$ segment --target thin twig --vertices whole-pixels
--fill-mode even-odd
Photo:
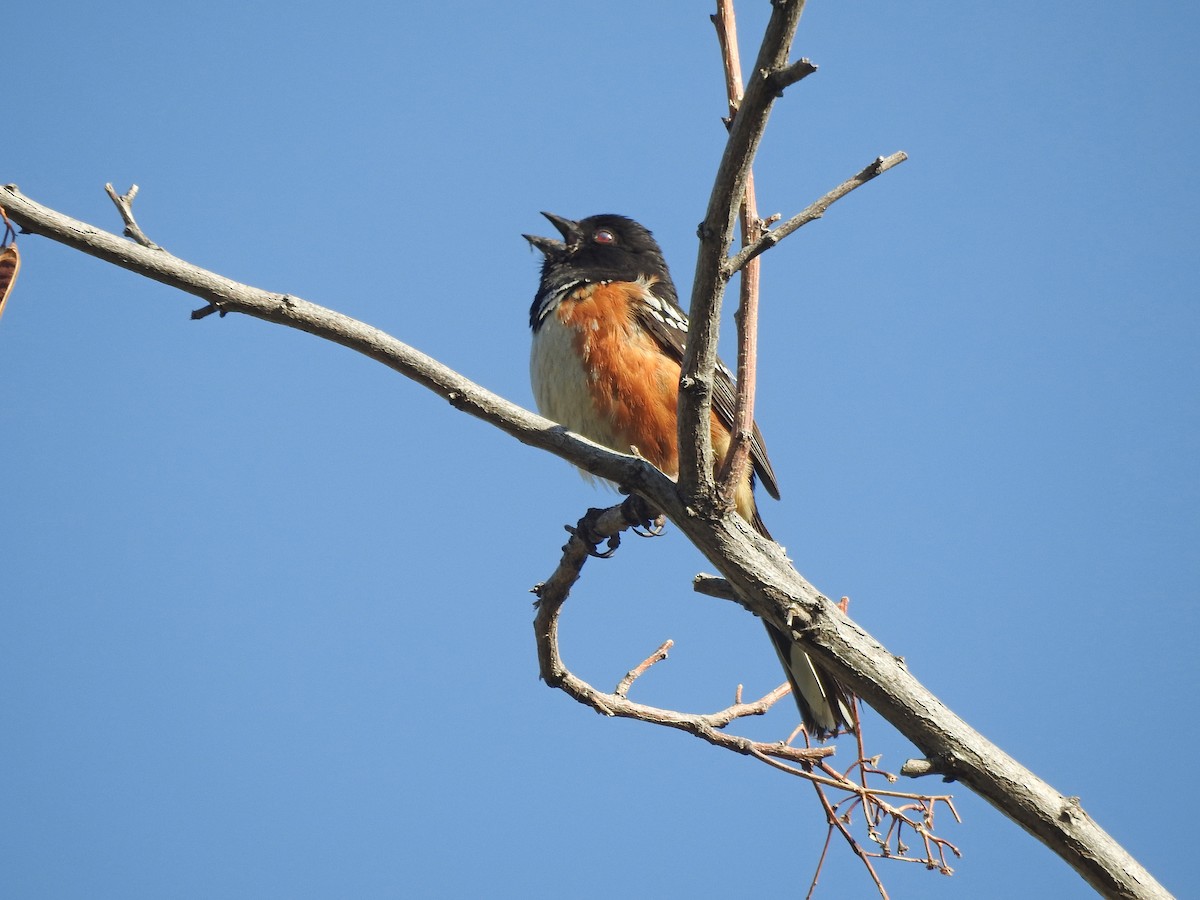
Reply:
[[[626,697],[633,682],[643,674],[652,666],[658,662],[665,660],[668,656],[668,652],[674,644],[673,640],[669,639],[661,644],[657,650],[624,676],[614,690],[615,696]]]
[[[857,174],[836,187],[811,204],[799,213],[774,228],[767,231],[755,241],[750,243],[734,256],[726,260],[723,270],[726,278],[730,277],[764,252],[804,225],[822,217],[829,206],[852,191],[908,159],[907,154],[901,151],[885,157],[879,157]]]
[[[864,865],[874,884],[879,894],[883,900],[888,900],[888,894],[873,865],[870,860],[870,854],[862,848],[826,796],[821,784],[814,782],[813,787],[826,814],[830,827],[838,831],[851,849]]]
[[[822,847],[806,897],[806,900],[811,900],[816,890],[819,880],[820,875],[832,841],[833,829],[828,827],[825,840]]]
[[[847,812],[858,806],[862,807],[870,836],[880,847],[880,852],[867,854],[875,857],[918,862],[949,875],[953,872],[945,857],[947,849],[957,857],[962,855],[958,847],[946,839],[934,833],[934,818],[938,802],[945,803],[957,821],[961,821],[949,795],[923,795],[905,792],[872,788],[851,779],[851,773],[855,767],[866,773],[868,760],[859,759],[846,773],[839,773],[824,762],[817,764],[829,779],[843,783],[841,789],[852,795]],[[907,855],[908,846],[902,841],[902,830],[906,827],[919,836],[925,851],[924,857],[912,857]],[[889,819],[889,825],[883,836],[877,833],[878,824],[884,816]],[[872,769],[871,771],[893,782],[897,779],[891,774]],[[885,797],[911,801],[895,806],[885,801]],[[911,810],[922,814],[919,822],[907,814]],[[840,801],[832,806],[836,811],[845,801]]]
[[[718,494],[727,506],[733,506],[736,492],[747,476],[751,461],[756,383],[758,315],[760,274],[759,261],[755,258],[742,270],[740,281],[740,304],[735,318],[738,332],[735,408],[729,446],[717,477]],[[712,17],[721,49],[730,117],[735,117],[744,96],[733,0],[717,0],[717,13]],[[743,245],[753,244],[760,236],[762,225],[758,215],[753,172],[751,167],[747,171],[740,211],[740,219]]]
[[[3,223],[3,230],[0,234],[0,247],[4,247],[8,246],[15,241],[17,233],[16,227],[10,219],[2,206],[0,206],[0,219]]]

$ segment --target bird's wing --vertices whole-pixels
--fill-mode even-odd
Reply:
[[[682,363],[688,327],[688,318],[675,301],[673,284],[659,281],[650,285],[646,304],[637,311],[639,323],[663,348],[676,362]],[[712,403],[714,411],[721,422],[732,431],[734,422],[736,389],[733,373],[718,360],[714,379]],[[751,457],[754,469],[765,490],[776,500],[780,497],[776,475],[770,462],[758,425],[754,422],[751,440]]]

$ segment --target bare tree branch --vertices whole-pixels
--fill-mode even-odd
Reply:
[[[590,509],[577,526],[568,528],[572,536],[552,577],[532,589],[539,597],[534,625],[542,677],[547,682],[603,715],[627,718],[684,731],[718,747],[748,756],[814,784],[831,831],[840,833],[863,863],[882,896],[888,896],[870,860],[878,857],[918,863],[949,873],[945,850],[961,855],[952,843],[934,834],[934,811],[939,801],[947,805],[958,820],[951,798],[868,786],[865,778],[870,773],[893,782],[895,777],[874,768],[875,760],[863,759],[862,752],[846,773],[837,772],[824,761],[835,752],[833,747],[795,747],[789,741],[763,742],[725,733],[723,729],[736,719],[763,714],[791,690],[786,682],[754,703],[742,702],[742,685],[738,686],[733,705],[712,714],[687,714],[629,701],[627,694],[633,683],[655,664],[665,660],[673,641],[665,641],[651,655],[624,675],[612,693],[603,693],[569,671],[560,654],[558,635],[560,614],[589,557],[609,555],[596,552],[595,545],[606,539],[611,547],[621,531],[629,527],[631,517],[623,504],[606,510]],[[861,808],[868,840],[879,847],[878,851],[867,850],[848,828],[854,808]],[[919,835],[925,856],[910,856],[902,835]],[[889,821],[887,833],[880,836],[876,823],[885,818]],[[839,791],[843,798],[832,802],[825,791]],[[850,779],[849,771],[861,772],[861,782]],[[908,801],[897,807],[889,799]],[[919,812],[919,821],[909,814]],[[825,857],[823,850],[817,872]]]
[[[194,267],[165,252],[130,243],[32,203],[10,186],[0,193],[14,220],[26,228],[200,297],[220,312],[239,312],[306,331],[364,353],[439,393],[457,407],[493,424],[525,443],[545,449],[591,472],[631,487],[663,509],[720,571],[741,603],[797,638],[926,754],[937,770],[970,786],[1062,856],[1096,888],[1111,896],[1168,896],[1150,875],[1085,814],[1076,798],[1064,797],[967,726],[918,683],[893,656],[836,609],[792,568],[780,549],[761,540],[734,516],[721,516],[713,495],[711,448],[706,423],[710,413],[717,324],[725,281],[744,263],[825,210],[829,203],[903,159],[901,154],[882,159],[728,261],[734,218],[772,103],[781,88],[807,70],[803,64],[788,64],[787,56],[803,5],[799,0],[777,0],[742,103],[731,123],[730,135],[704,219],[691,302],[692,323],[680,397],[681,461],[680,489],[643,461],[603,449],[482,389],[446,367],[372,327],[288,295],[267,293]],[[627,698],[600,692],[573,678],[549,648],[541,652],[544,676],[610,715],[629,708]],[[692,717],[636,704],[639,717],[661,716],[662,723],[698,734],[722,747],[730,739],[714,723],[722,717],[742,715],[740,703],[712,717]],[[539,641],[555,635],[557,611],[544,586],[539,611]],[[763,752],[740,745],[737,752]],[[575,536],[567,547],[584,542]]]
[[[770,86],[776,93],[777,97],[781,96],[784,89],[806,77],[816,72],[818,67],[805,57],[772,73],[769,79]]]
[[[666,639],[656,651],[631,670],[623,677],[614,690],[614,694],[620,697],[627,697],[629,691],[635,681],[658,662],[667,659],[669,651],[674,645],[674,640]]]
[[[772,84],[772,77],[788,68],[788,56],[804,5],[804,0],[775,0],[761,46],[740,104],[730,124],[727,144],[715,177],[704,219],[697,231],[700,239],[689,310],[690,322],[679,395],[679,488],[690,509],[703,515],[721,515],[722,503],[715,493],[713,474],[713,453],[708,425],[712,400],[712,376],[717,362],[716,348],[722,298],[727,278],[723,265],[732,243],[735,217],[746,192],[746,182],[773,103],[780,89]]]
[[[726,261],[723,270],[727,277],[742,269],[751,261],[801,227],[823,216],[828,207],[852,191],[908,159],[907,154],[901,151],[885,157],[879,157],[858,173],[827,193],[800,212],[776,227],[765,232],[756,241],[750,242],[737,254]]]
[[[736,488],[745,481],[750,467],[757,371],[757,348],[759,285],[759,263],[755,258],[742,271],[740,281],[740,301],[736,317],[738,336],[735,408],[730,445],[717,478],[718,493],[727,509],[733,507]],[[736,115],[744,94],[733,0],[718,0],[716,13],[712,18],[720,43],[731,122]],[[746,175],[746,186],[740,209],[742,240],[744,245],[753,244],[758,238],[762,229],[757,207],[753,171],[749,170]]]
[[[674,483],[644,460],[615,452],[573,434],[556,423],[535,414],[483,388],[443,364],[370,325],[291,295],[271,292],[245,285],[187,262],[160,248],[153,250],[50,209],[21,194],[15,184],[0,186],[0,203],[24,231],[48,237],[80,251],[198,297],[222,313],[236,312],[304,331],[366,355],[444,397],[456,408],[494,425],[524,443],[555,454],[590,473],[627,486],[655,502],[667,501],[670,512],[678,512]]]
[[[558,640],[559,615],[588,558],[596,554],[580,533],[585,530],[576,528],[565,546],[559,564],[548,579],[532,588],[538,599],[534,627],[537,643],[541,677],[545,682],[604,715],[631,718],[688,732],[714,745],[745,755],[756,755],[811,764],[835,752],[833,747],[801,748],[778,742],[761,742],[725,733],[722,729],[738,718],[763,714],[781,697],[789,693],[786,688],[777,689],[754,703],[737,703],[712,714],[687,714],[629,701],[626,695],[633,682],[655,662],[664,658],[671,642],[664,643],[657,651],[627,674],[612,693],[602,692],[571,672],[561,657]],[[607,510],[588,511],[592,520],[587,531],[599,538],[615,535],[630,525],[618,506]]]
[[[945,777],[961,781],[1054,851],[1106,897],[1165,898],[1171,895],[1084,811],[1078,799],[1061,794],[977,732],[946,707],[906,670],[904,663],[841,612],[794,569],[781,548],[758,537],[738,516],[700,516],[681,500],[672,481],[641,459],[608,451],[484,389],[435,360],[368,325],[297,298],[243,285],[180,260],[165,251],[153,251],[37,204],[10,185],[0,188],[0,204],[24,231],[39,234],[199,297],[223,310],[243,313],[322,336],[377,360],[446,398],[454,406],[490,423],[524,443],[549,451],[596,475],[623,484],[657,504],[720,572],[741,604],[780,627],[792,631],[831,671],[918,747]]]
[[[134,183],[124,195],[118,195],[111,183],[106,183],[104,189],[117,208],[125,224],[124,234],[141,245],[153,250],[163,249],[148,238],[137,223],[132,211],[132,204],[138,193],[140,187]]]

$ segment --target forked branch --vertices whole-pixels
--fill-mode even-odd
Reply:
[[[532,589],[538,598],[534,625],[542,680],[603,715],[627,718],[684,731],[718,747],[745,755],[813,784],[832,832],[839,832],[862,862],[883,897],[887,894],[870,860],[882,858],[918,862],[949,875],[946,852],[959,855],[957,847],[934,833],[934,812],[941,802],[959,819],[949,795],[926,795],[867,784],[869,776],[893,784],[897,778],[877,768],[878,759],[865,757],[859,741],[859,758],[843,773],[829,766],[826,759],[834,753],[834,747],[799,747],[792,744],[795,734],[786,741],[764,742],[726,733],[723,729],[737,719],[763,714],[790,691],[786,683],[753,703],[743,702],[739,685],[733,705],[710,714],[690,714],[630,701],[627,696],[632,685],[654,665],[666,659],[673,642],[665,641],[647,658],[629,670],[611,693],[598,689],[570,671],[561,655],[558,637],[561,612],[589,557],[609,555],[596,552],[596,544],[612,540],[631,525],[623,504],[606,510],[590,510],[579,525],[567,529],[571,536],[564,548],[559,564],[549,578]],[[855,814],[861,817],[866,833],[860,840],[849,827]],[[910,842],[916,842],[924,855],[911,855]]]
[[[163,249],[148,238],[137,223],[132,211],[132,205],[139,191],[139,186],[135,184],[124,194],[118,195],[111,183],[106,183],[104,189],[117,208],[125,224],[124,234],[146,248],[154,250]]]
[[[538,598],[534,625],[541,677],[549,686],[557,688],[603,715],[635,719],[687,732],[711,744],[740,754],[785,760],[810,766],[834,752],[833,747],[811,748],[795,747],[782,742],[761,742],[727,733],[721,730],[737,719],[763,714],[790,690],[784,685],[752,703],[741,702],[740,693],[733,704],[714,713],[689,714],[630,701],[627,694],[634,681],[657,662],[666,658],[671,642],[667,642],[625,676],[613,692],[602,691],[572,673],[562,659],[558,638],[560,613],[587,560],[596,555],[595,548],[583,535],[592,535],[597,542],[610,538],[632,526],[621,505],[605,510],[589,510],[587,527],[570,528],[571,537],[563,548],[559,564],[549,578],[532,589]]]
[[[862,170],[827,193],[800,212],[773,228],[764,232],[756,240],[747,242],[745,247],[734,256],[726,260],[723,270],[726,277],[730,277],[766,251],[803,226],[821,217],[833,203],[892,168],[907,160],[907,154],[902,151],[884,157],[878,157]]]

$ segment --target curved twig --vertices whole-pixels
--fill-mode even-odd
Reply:
[[[671,642],[666,643],[625,677],[612,693],[601,691],[571,672],[561,657],[558,639],[559,615],[588,558],[594,555],[577,530],[564,546],[558,566],[549,578],[532,589],[538,598],[534,625],[541,677],[549,686],[557,688],[603,715],[635,719],[688,732],[711,744],[745,755],[757,755],[811,765],[832,754],[833,747],[807,748],[794,747],[782,742],[762,742],[726,733],[721,730],[737,719],[764,714],[790,690],[784,685],[752,703],[737,701],[729,707],[707,714],[689,714],[630,701],[626,695],[629,685],[652,664],[665,656]],[[599,541],[630,527],[619,505],[603,511],[592,522],[592,530]]]

